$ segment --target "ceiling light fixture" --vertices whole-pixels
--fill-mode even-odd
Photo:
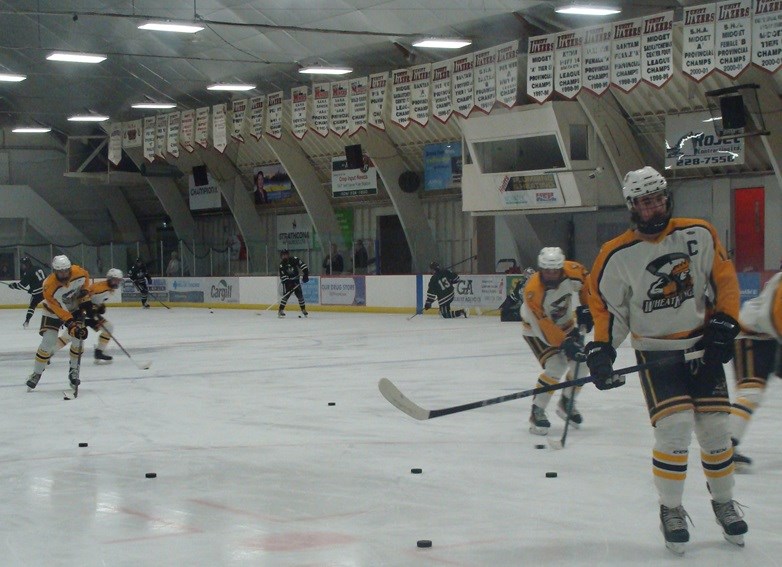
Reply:
[[[20,126],[14,128],[11,132],[18,133],[46,133],[51,132],[51,128],[42,126]]]
[[[432,37],[419,40],[412,43],[413,47],[440,49],[459,49],[468,46],[472,44],[472,40],[460,38],[439,38]]]
[[[299,67],[298,72],[302,74],[339,75],[345,75],[353,72],[353,69],[349,67],[336,66],[310,65],[309,66]]]
[[[621,13],[621,8],[610,6],[601,5],[581,4],[576,3],[560,7],[555,9],[555,13],[570,15],[601,16],[611,15]]]
[[[65,62],[90,63],[99,63],[107,59],[107,55],[86,53],[64,52],[54,52],[47,56],[47,60]]]
[[[137,27],[140,29],[156,31],[182,33],[196,33],[204,29],[204,27],[192,24],[177,23],[169,22],[148,22]]]
[[[252,84],[232,83],[218,83],[207,86],[207,90],[216,91],[248,91],[256,88],[256,85]]]
[[[176,103],[160,102],[156,102],[151,101],[147,102],[142,102],[130,105],[133,109],[152,109],[156,110],[161,109],[172,109],[177,107]]]
[[[24,75],[15,74],[11,73],[0,73],[0,82],[19,82],[25,80],[27,77]]]
[[[109,120],[109,116],[91,113],[89,114],[74,115],[67,118],[68,121],[77,122],[101,122]]]

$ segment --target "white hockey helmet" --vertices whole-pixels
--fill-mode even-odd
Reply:
[[[557,247],[545,247],[540,250],[538,258],[538,267],[541,269],[562,269],[564,266],[565,256],[561,248]]]
[[[667,190],[667,181],[658,171],[648,165],[640,169],[631,171],[626,174],[623,181],[623,195],[629,210],[634,210],[634,200],[640,197],[662,191]]]
[[[106,275],[107,280],[108,279],[123,279],[124,276],[122,271],[116,268],[113,268],[109,269]]]
[[[51,264],[52,270],[57,271],[70,269],[72,265],[70,261],[67,256],[63,255],[59,255],[54,257]]]

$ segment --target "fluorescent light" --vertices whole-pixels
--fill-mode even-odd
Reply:
[[[204,29],[204,27],[191,24],[180,24],[169,22],[148,22],[148,23],[138,26],[138,29],[169,32],[184,33],[196,33]]]
[[[472,44],[472,41],[468,39],[454,38],[426,38],[417,41],[412,44],[414,47],[442,49],[459,49]]]
[[[10,73],[0,73],[0,82],[19,82],[24,80],[27,78],[25,75],[21,75]]]
[[[64,52],[52,52],[47,58],[47,60],[68,62],[89,63],[98,63],[106,60],[107,56],[99,54]]]
[[[140,103],[132,104],[132,108],[137,109],[169,109],[176,108],[177,104],[173,103],[149,102],[144,102]]]
[[[216,84],[208,85],[207,90],[218,91],[248,91],[256,88],[256,85],[248,84],[239,84],[221,83]]]
[[[572,15],[601,16],[616,14],[620,13],[622,9],[614,7],[595,5],[586,5],[573,4],[554,9],[556,13]]]
[[[94,114],[89,114],[85,115],[75,115],[71,116],[66,120],[77,122],[100,122],[104,121],[109,120],[109,116]]]
[[[47,133],[51,131],[51,127],[36,126],[38,127],[17,127],[12,130],[12,132],[17,133]]]
[[[353,69],[349,67],[323,66],[316,65],[301,67],[298,72],[302,74],[311,74],[334,75],[342,75],[351,73]]]

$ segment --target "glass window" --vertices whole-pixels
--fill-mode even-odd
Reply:
[[[473,146],[475,150],[475,159],[479,166],[482,174],[552,169],[565,167],[564,157],[555,133],[521,138],[476,142]]]

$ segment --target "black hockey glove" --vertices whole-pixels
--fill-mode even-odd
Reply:
[[[16,290],[20,290],[24,289],[19,282],[13,282],[15,283],[9,284],[9,288],[12,289]]]
[[[560,346],[560,350],[564,353],[568,360],[582,362],[586,360],[586,356],[584,352],[583,339],[579,332],[574,329],[565,339]]]
[[[308,273],[304,273],[302,277],[302,283],[306,283],[309,281],[309,277]]]
[[[615,388],[625,384],[625,377],[622,375],[615,375],[613,369],[613,363],[616,358],[616,352],[614,348],[610,343],[604,342],[590,342],[585,349],[587,364],[594,379],[595,386],[601,390],[605,390]]]
[[[83,340],[87,338],[88,334],[87,328],[80,322],[73,319],[71,319],[65,323],[68,330],[68,334],[74,338],[79,340]]]
[[[582,328],[588,333],[593,329],[594,325],[593,318],[589,306],[579,305],[576,309],[577,326]]]
[[[106,307],[104,303],[95,306],[95,312],[100,315],[104,314],[106,311]]]
[[[706,364],[717,363],[724,364],[730,361],[734,355],[734,340],[740,331],[740,326],[738,322],[730,316],[726,314],[718,312],[713,315],[706,325],[704,331],[703,336],[696,346],[705,349],[704,360]]]
[[[151,285],[152,279],[150,275],[146,275],[145,280],[146,278],[147,283],[150,283]]]

